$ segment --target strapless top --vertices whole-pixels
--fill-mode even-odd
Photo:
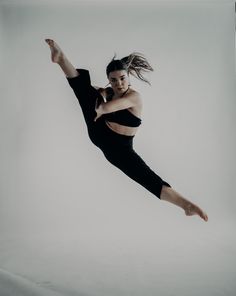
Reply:
[[[127,109],[122,109],[124,110],[119,110],[114,112],[103,114],[102,117],[106,120],[117,123],[123,125],[133,127],[138,127],[142,122],[142,120],[136,116]],[[108,91],[108,95],[106,98],[107,101],[110,101],[113,95],[113,90],[109,86]]]

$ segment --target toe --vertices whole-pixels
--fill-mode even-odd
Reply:
[[[51,47],[53,44],[53,40],[51,39],[45,39],[45,40]]]
[[[207,214],[203,212],[201,216],[205,221],[208,221],[208,217]]]

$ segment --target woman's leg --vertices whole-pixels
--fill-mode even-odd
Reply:
[[[185,213],[187,216],[198,215],[203,219],[206,221],[208,221],[208,217],[206,213],[203,210],[193,203],[186,199],[172,188],[163,185],[161,192],[160,199],[163,200],[167,201],[176,205],[184,209]]]
[[[150,168],[136,152],[132,149],[124,149],[126,150],[119,149],[116,151],[111,148],[111,152],[106,152],[104,154],[108,161],[125,173],[129,177],[144,187],[150,192],[157,196],[161,200],[165,200],[170,202],[182,208],[188,216],[197,214],[206,221],[208,220],[207,215],[200,208],[189,201],[183,197],[172,188],[168,183],[164,181],[153,171]]]
[[[90,76],[89,71],[85,69],[77,69],[72,65],[56,42],[51,39],[45,39],[49,46],[51,51],[51,58],[52,62],[57,63],[61,68],[66,76],[67,80],[74,92],[78,100],[80,105],[88,128],[93,128],[94,124],[94,119],[96,115],[95,108],[96,101],[99,97],[100,101],[102,98],[101,94],[91,85]]]
[[[105,151],[104,154],[108,161],[118,168],[128,176],[135,181],[141,185],[160,199],[163,184],[169,187],[171,186],[166,182],[150,168],[138,154],[134,150],[129,148],[125,149],[120,146],[112,146],[109,151]]]
[[[51,58],[52,62],[56,63],[60,66],[64,73],[65,73],[66,77],[71,78],[78,76],[79,74],[77,70],[75,68],[70,62],[67,58],[64,53],[55,41],[51,39],[45,39],[49,46],[51,51]]]

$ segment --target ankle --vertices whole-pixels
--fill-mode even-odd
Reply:
[[[61,65],[65,65],[67,62],[68,61],[65,55],[63,54],[65,53],[61,53],[61,54],[58,59],[57,64]]]
[[[181,196],[178,192],[176,192],[173,188],[169,187],[163,185],[162,191],[161,194],[161,200],[164,200],[176,205],[184,209],[186,209],[185,208],[187,204],[187,200]]]

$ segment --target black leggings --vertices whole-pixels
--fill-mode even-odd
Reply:
[[[78,100],[82,110],[87,127],[89,138],[103,153],[107,160],[122,171],[133,180],[137,182],[160,199],[162,187],[164,185],[171,187],[168,183],[164,181],[153,171],[150,168],[137,153],[133,150],[133,140],[134,136],[128,136],[119,134],[111,130],[106,124],[102,116],[95,122],[94,121],[96,114],[95,108],[96,100],[103,101],[101,94],[91,85],[90,75],[88,70],[84,69],[77,69],[80,74],[76,77],[70,78],[66,77]]]

